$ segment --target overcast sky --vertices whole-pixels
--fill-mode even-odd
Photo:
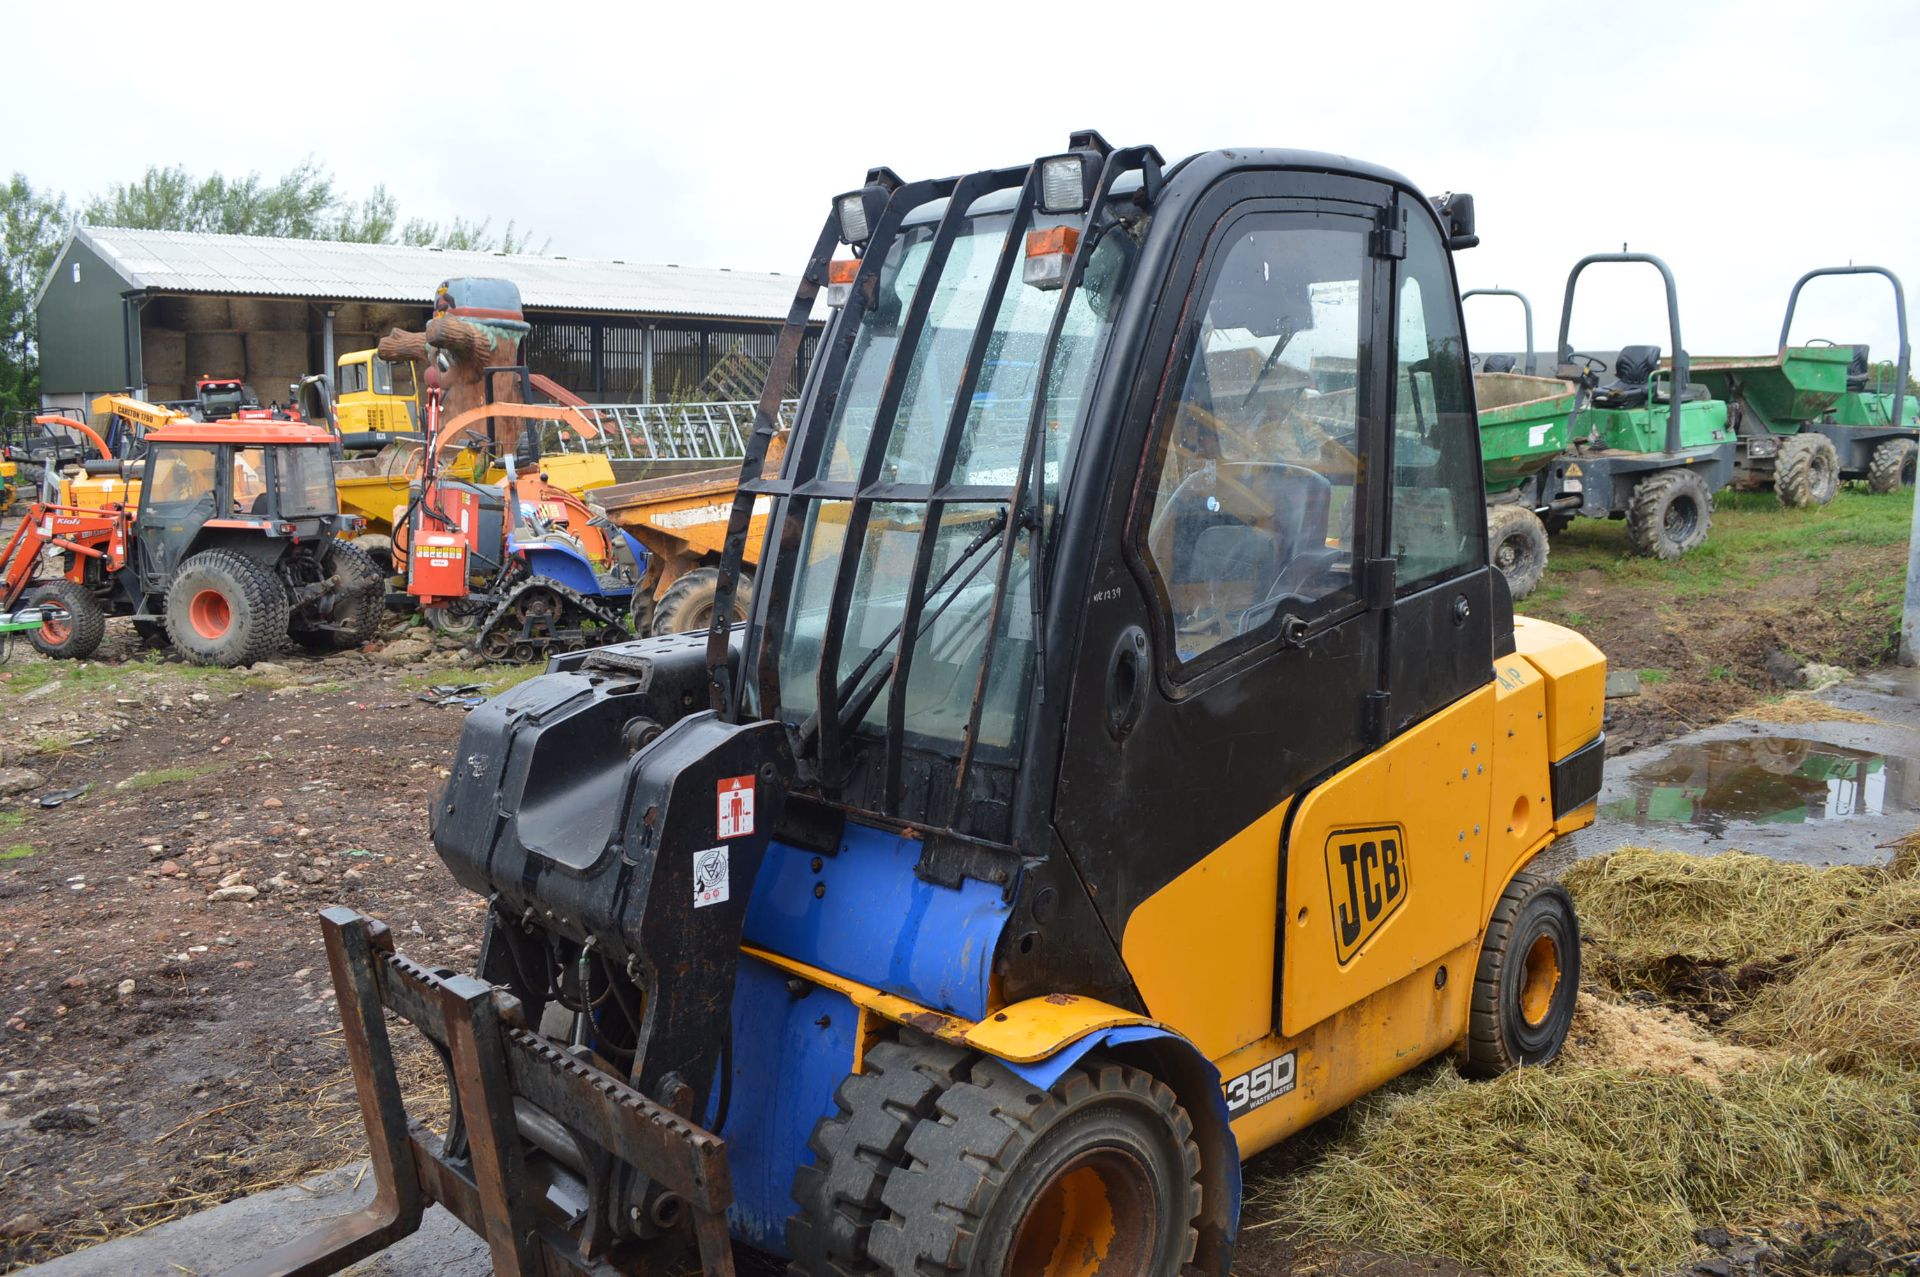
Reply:
[[[1154,142],[1170,160],[1202,148],[1265,144],[1340,152],[1400,170],[1430,194],[1453,188],[1476,195],[1483,246],[1458,258],[1463,287],[1507,285],[1532,295],[1539,347],[1551,349],[1567,270],[1581,254],[1630,248],[1662,254],[1678,276],[1685,341],[1693,355],[1770,350],[1792,280],[1809,267],[1855,261],[1890,266],[1918,291],[1920,5],[1905,3],[1475,3],[1195,4],[772,4],[154,5],[146,1],[11,9],[8,45],[41,70],[18,85],[0,125],[0,168],[79,197],[159,163],[272,176],[313,155],[353,194],[384,182],[409,216],[487,216],[534,229],[555,254],[796,272],[830,197],[882,162],[911,178],[1009,164],[1060,148],[1071,128],[1096,127],[1116,144]],[[1657,279],[1642,268],[1605,267],[1584,277],[1572,338],[1593,350],[1667,339]],[[1811,285],[1794,337],[1874,342],[1876,355],[1893,353],[1892,308],[1883,284],[1857,278]],[[1469,325],[1477,348],[1517,347],[1519,313],[1470,302]]]

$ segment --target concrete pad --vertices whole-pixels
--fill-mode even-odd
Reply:
[[[298,1185],[231,1201],[132,1236],[114,1240],[20,1271],[39,1277],[211,1277],[347,1213],[363,1208],[372,1198],[372,1178],[364,1163],[331,1171]],[[418,1232],[391,1248],[345,1271],[352,1277],[490,1277],[492,1266],[483,1240],[438,1206],[429,1209]]]

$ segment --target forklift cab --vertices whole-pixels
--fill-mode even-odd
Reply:
[[[330,536],[340,521],[333,478],[331,437],[321,428],[288,425],[240,431],[231,426],[204,426],[197,424],[155,430],[148,435],[137,523],[141,569],[148,591],[160,589],[184,560],[216,540],[266,538],[296,542]]]

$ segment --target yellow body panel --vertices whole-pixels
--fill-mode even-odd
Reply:
[[[615,484],[615,475],[609,460],[605,455],[597,453],[556,453],[540,457],[539,471],[552,484],[577,496]],[[488,470],[484,481],[491,484],[505,482],[506,472],[503,464],[495,464]]]
[[[1605,697],[1606,659],[1592,643],[1572,630],[1541,620],[1519,616],[1514,627],[1518,653],[1547,678],[1546,700],[1549,757],[1559,759],[1593,739],[1601,730]]]
[[[382,378],[376,377],[377,350],[366,349],[342,354],[337,361],[334,408],[336,427],[344,434],[380,431],[409,433],[421,431],[421,416],[417,378],[410,375],[404,379],[409,393],[382,393],[374,388]]]
[[[1122,956],[1147,1008],[1155,1017],[1175,1025],[1212,1059],[1267,1036],[1272,1029],[1275,928],[1274,912],[1279,896],[1282,833],[1292,799],[1282,803],[1137,907],[1129,918],[1122,940]]]
[[[1496,684],[1489,684],[1410,729],[1320,785],[1301,802],[1288,843],[1282,978],[1282,1031],[1292,1036],[1400,979],[1477,935],[1482,925],[1488,814],[1495,759],[1493,730]]]

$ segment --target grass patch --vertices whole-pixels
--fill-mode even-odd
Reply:
[[[36,848],[29,844],[22,843],[9,846],[4,851],[0,851],[0,861],[14,861],[30,858],[36,854]]]
[[[144,790],[190,780],[223,770],[225,764],[207,763],[165,768],[137,773],[119,782],[115,788],[129,790]]]
[[[1650,685],[1655,685],[1666,682],[1671,676],[1670,672],[1664,669],[1650,668],[1637,671],[1638,676],[1643,683]]]
[[[18,829],[27,823],[27,815],[23,810],[15,808],[0,810],[0,830]]]

